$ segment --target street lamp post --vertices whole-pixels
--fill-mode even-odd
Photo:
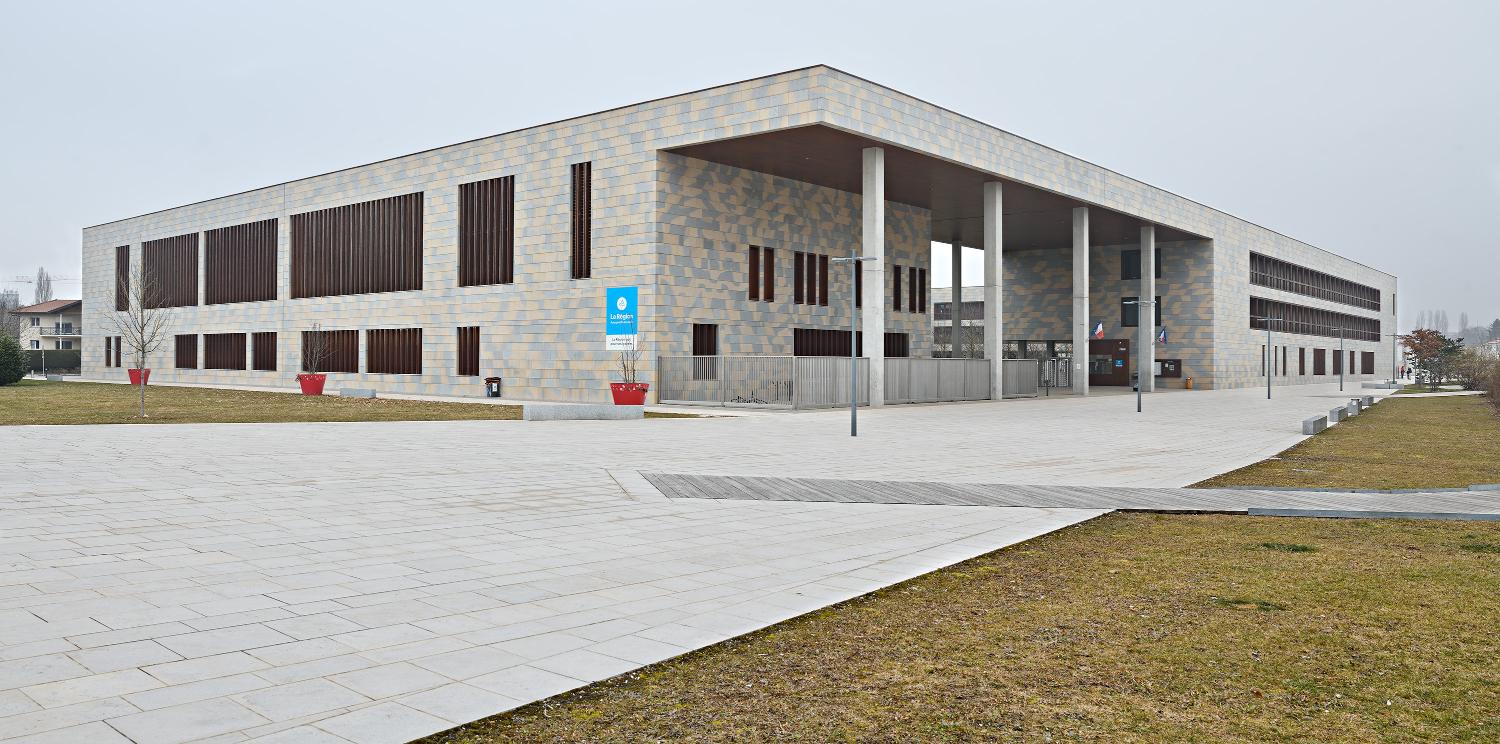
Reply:
[[[1340,344],[1339,351],[1339,388],[1340,392],[1344,392],[1344,380],[1348,363],[1347,355],[1345,351],[1344,336],[1345,329],[1342,326],[1336,329],[1339,333]]]
[[[1266,341],[1263,359],[1264,372],[1267,379],[1267,398],[1269,401],[1272,397],[1272,382],[1274,367],[1274,358],[1272,348],[1272,330],[1271,325],[1273,319],[1268,316],[1262,316],[1261,318],[1265,324],[1266,332]]]
[[[1142,375],[1150,373],[1154,374],[1154,370],[1142,370],[1137,362],[1137,376],[1135,385],[1137,396],[1137,413],[1142,412]],[[1149,313],[1152,313],[1146,317],[1154,318],[1154,305],[1157,303],[1153,300],[1135,300],[1122,303],[1127,305],[1146,306]],[[1138,327],[1140,324],[1141,313],[1138,308]]]
[[[861,262],[878,260],[872,257],[865,257],[852,253],[850,257],[831,258],[832,264],[848,263],[851,267],[850,301],[851,323],[850,344],[851,348],[850,431],[851,437],[857,437],[858,370],[858,349],[857,345],[859,317],[858,310],[858,298],[855,288],[859,285],[857,280]],[[955,288],[956,294],[960,288]]]

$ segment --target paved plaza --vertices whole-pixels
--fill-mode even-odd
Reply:
[[[729,418],[619,422],[453,422],[37,427],[0,427],[0,453],[47,451],[46,458],[8,455],[0,496],[0,742],[403,742],[685,652],[1105,513],[1113,505],[995,506],[667,497],[642,472],[947,483],[1174,488],[1262,458],[1299,441],[1300,420],[1348,399],[1331,386],[1278,389],[1270,402],[1257,390],[1170,392],[1150,396],[1141,415],[1127,395],[891,408],[861,412],[861,438],[847,437],[847,412],[829,411]]]

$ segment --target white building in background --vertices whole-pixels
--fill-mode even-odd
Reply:
[[[12,313],[20,317],[19,340],[24,350],[80,350],[83,330],[82,321],[82,300],[55,300],[19,308]]]

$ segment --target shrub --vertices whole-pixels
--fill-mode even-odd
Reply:
[[[27,358],[16,339],[8,336],[0,336],[0,385],[9,385],[20,381],[26,374],[29,366]]]

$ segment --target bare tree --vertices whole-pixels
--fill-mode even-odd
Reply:
[[[327,333],[322,330],[320,324],[314,324],[311,329],[302,333],[302,369],[304,373],[313,374],[325,374],[327,364],[333,355],[334,349],[329,340]]]
[[[167,315],[158,307],[159,290],[155,282],[137,268],[132,270],[127,291],[128,309],[114,313],[109,316],[120,340],[122,354],[127,350],[134,369],[142,370],[139,388],[139,417],[147,417],[145,403],[146,380],[144,371],[149,357],[164,344],[168,336]]]
[[[39,267],[34,282],[34,297],[33,304],[38,304],[49,301],[53,299],[52,280],[50,275],[44,267]]]
[[[0,336],[8,336],[19,340],[20,324],[20,317],[13,312],[19,307],[19,293],[14,290],[2,290],[0,294]]]

